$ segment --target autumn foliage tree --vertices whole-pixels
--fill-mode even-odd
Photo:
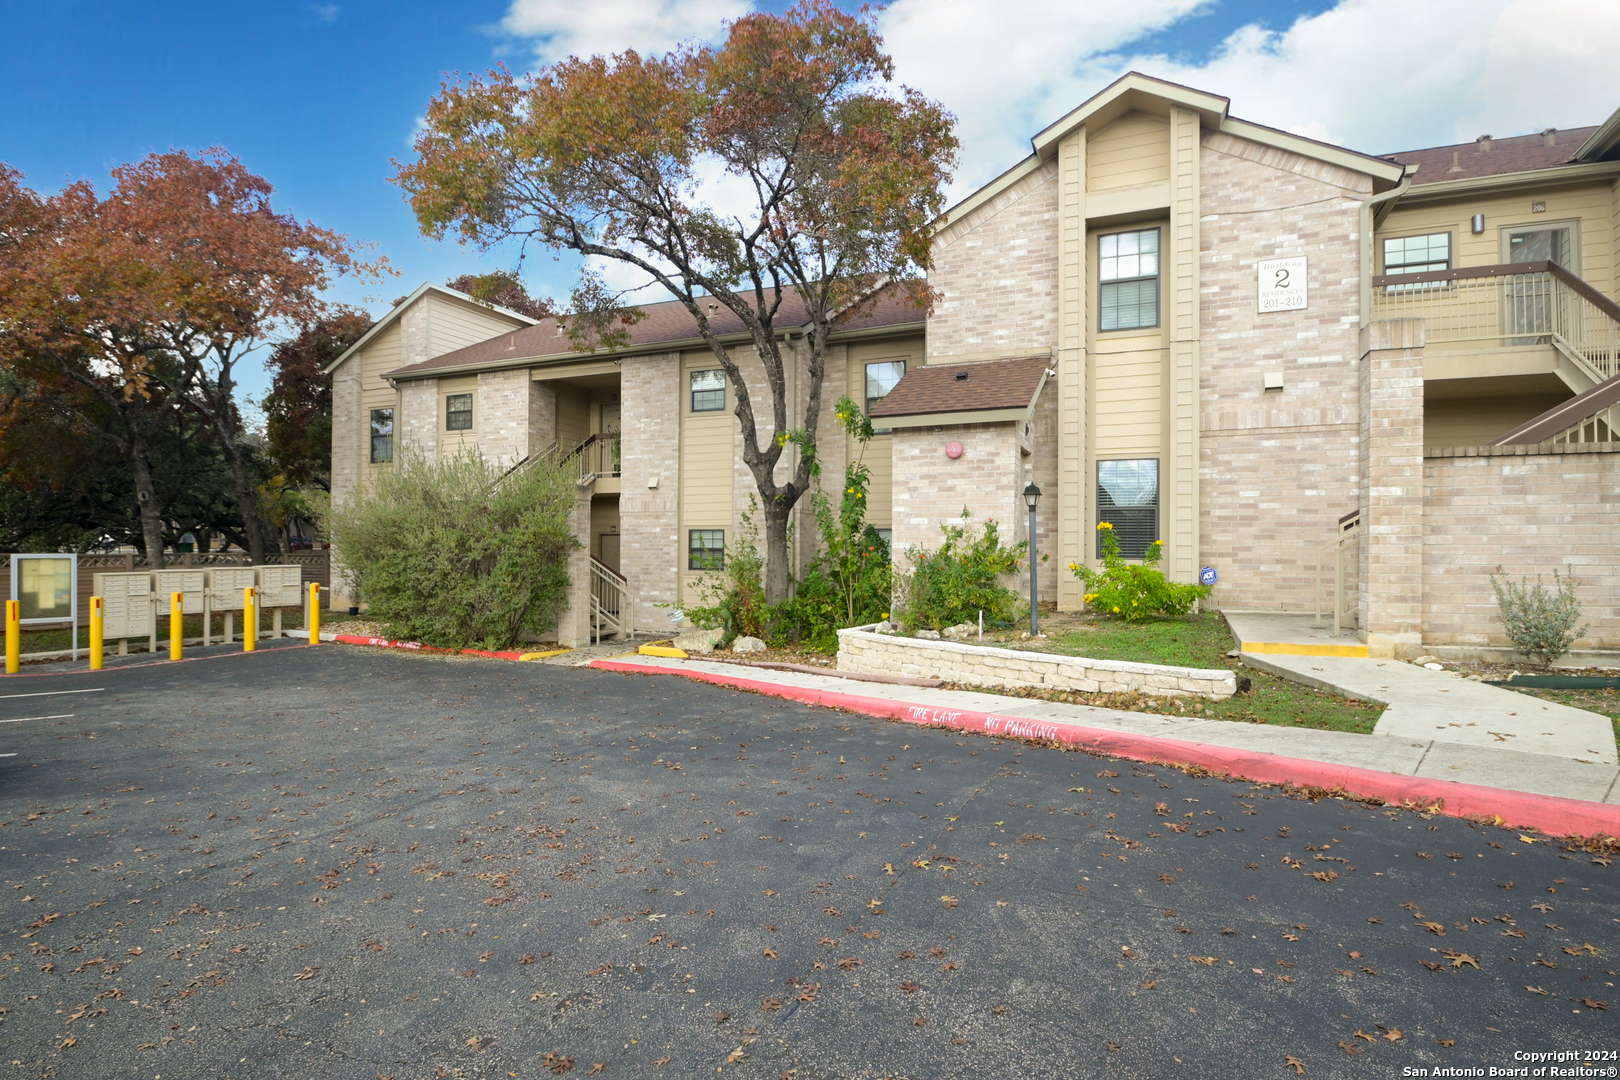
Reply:
[[[0,280],[0,349],[18,379],[41,395],[55,387],[88,392],[115,421],[95,429],[125,456],[140,505],[144,546],[154,566],[162,564],[163,518],[151,475],[150,450],[166,410],[187,409],[206,419],[214,442],[226,460],[252,558],[262,560],[267,541],[244,448],[236,395],[238,366],[280,326],[312,322],[325,309],[319,295],[334,272],[377,273],[379,265],[361,263],[345,237],[273,210],[271,186],[221,149],[195,155],[171,150],[113,170],[114,188],[102,199],[88,182],[78,182],[45,199],[26,189],[16,171],[0,169]],[[85,411],[84,424],[99,423]]]
[[[925,305],[930,225],[938,216],[958,147],[949,113],[910,89],[886,93],[893,71],[870,17],[844,14],[823,0],[805,0],[782,14],[750,14],[728,25],[724,45],[683,47],[661,57],[571,58],[521,80],[504,69],[445,85],[430,104],[413,163],[398,166],[395,182],[408,194],[422,231],[436,238],[450,233],[485,248],[516,239],[588,257],[573,299],[576,347],[615,346],[629,312],[595,266],[618,263],[684,305],[733,387],[746,462],[760,494],[767,557],[766,593],[773,602],[788,595],[788,517],[812,480],[829,336],[841,314],[858,310],[885,282],[906,282]],[[763,378],[746,376],[738,350],[720,340],[709,319],[708,303],[724,305],[745,327]],[[789,417],[789,386],[803,377],[803,413]],[[803,329],[803,346],[787,345],[785,332]]]
[[[370,329],[373,320],[364,313],[339,306],[299,328],[296,334],[274,345],[266,362],[272,374],[272,384],[262,403],[271,458],[288,483],[300,487],[313,485],[329,490],[332,423],[331,381],[324,370]]]

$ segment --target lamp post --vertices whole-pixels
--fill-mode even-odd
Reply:
[[[1030,585],[1030,632],[1032,637],[1039,635],[1038,602],[1038,583],[1036,511],[1041,494],[1040,488],[1031,482],[1023,491],[1023,498],[1029,510],[1029,528],[1028,532]]]

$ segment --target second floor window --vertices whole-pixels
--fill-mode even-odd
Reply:
[[[690,387],[691,395],[690,408],[692,412],[711,411],[723,411],[726,404],[726,378],[723,370],[691,371],[690,378]]]
[[[1447,232],[1417,236],[1385,239],[1384,244],[1384,274],[1401,274],[1451,270],[1451,235]]]
[[[392,443],[394,419],[394,410],[390,408],[370,410],[370,462],[375,463],[386,463],[392,461]]]
[[[446,431],[470,431],[473,427],[473,396],[469,394],[455,394],[446,396]]]
[[[1102,332],[1156,327],[1159,323],[1159,230],[1156,228],[1098,236],[1098,268],[1100,285],[1098,330]]]
[[[896,386],[906,372],[906,360],[871,362],[865,365],[865,408],[869,416],[874,407]],[[876,428],[878,434],[887,434],[893,429],[887,428]]]

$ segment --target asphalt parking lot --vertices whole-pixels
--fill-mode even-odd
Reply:
[[[1401,1076],[1406,1068],[1518,1066],[1514,1053],[1619,1050],[1620,891],[1608,855],[1455,819],[1321,799],[1019,743],[888,722],[665,678],[321,645],[0,682],[0,760],[0,1076],[148,1078],[731,1077],[788,1078]]]

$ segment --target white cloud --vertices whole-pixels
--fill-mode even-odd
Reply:
[[[718,36],[723,22],[737,18],[751,10],[747,0],[513,0],[499,27],[505,34],[531,42],[537,60],[545,64],[569,57],[619,53],[632,48],[644,54],[663,52],[689,39],[712,39]]]
[[[341,5],[334,3],[315,3],[309,5],[309,10],[321,22],[330,23],[336,20],[341,11]]]
[[[888,49],[897,61],[897,77],[943,102],[959,116],[965,153],[954,195],[966,194],[1028,154],[1030,136],[1130,69],[1230,97],[1233,115],[1375,154],[1471,139],[1486,131],[1500,137],[1598,123],[1620,104],[1620,66],[1610,61],[1620,46],[1620,4],[1599,0],[1352,0],[1276,31],[1252,24],[1236,30],[1204,61],[1191,63],[1132,52],[1129,43],[1194,11],[1189,0],[1140,0],[1128,5],[1048,3],[1021,5],[1016,18],[1007,18],[1008,7],[985,0],[898,0],[881,16]]]

